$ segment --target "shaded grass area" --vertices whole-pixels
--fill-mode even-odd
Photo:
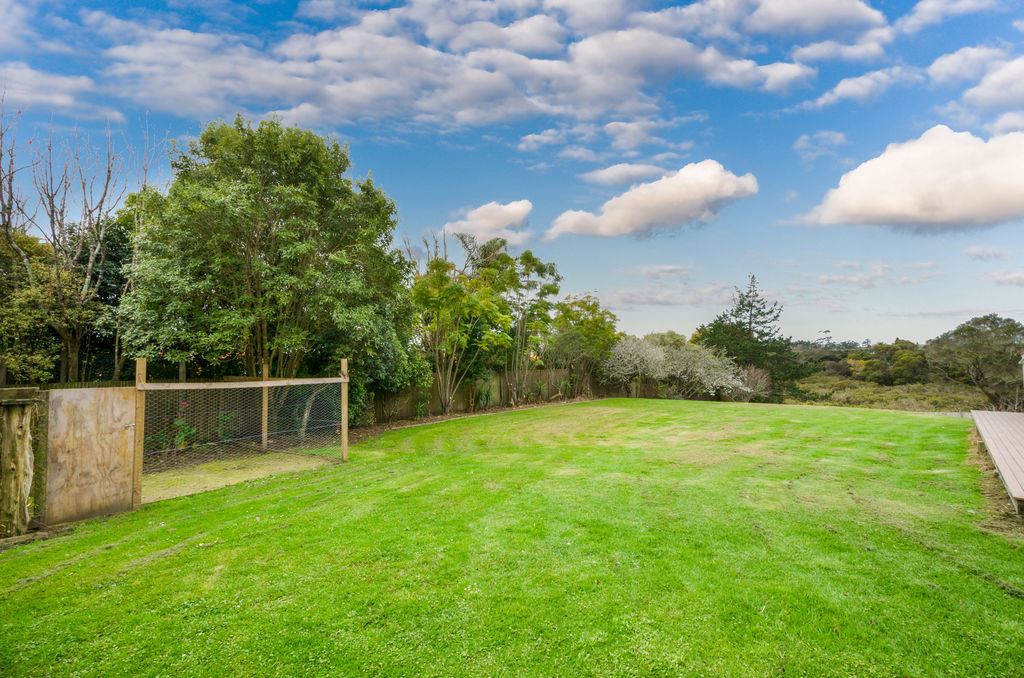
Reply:
[[[267,453],[233,456],[192,464],[157,472],[143,474],[142,501],[146,503],[203,492],[280,473],[312,469],[331,463],[323,456],[315,454],[268,452]]]
[[[847,407],[860,407],[914,411],[953,412],[967,412],[973,409],[987,409],[991,407],[984,395],[975,388],[953,382],[913,384],[886,386],[853,378],[822,374],[817,374],[799,381],[796,385],[802,395],[789,400],[800,402]]]
[[[352,461],[149,505],[137,512],[84,524],[69,535],[0,553],[0,664],[9,674],[176,675],[303,674],[561,675],[580,674],[1015,675],[1024,663],[1024,554],[1020,537],[986,528],[988,513],[978,464],[969,462],[968,421],[947,417],[864,410],[673,401],[608,400],[490,415],[395,431],[353,447]]]

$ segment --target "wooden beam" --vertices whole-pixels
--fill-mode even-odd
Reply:
[[[146,398],[145,389],[147,378],[147,363],[146,358],[136,358],[135,379],[136,386],[135,399],[134,436],[132,490],[132,509],[141,506],[142,500],[142,476],[144,459],[145,429],[145,414]]]
[[[177,382],[159,383],[146,383],[136,386],[141,390],[198,390],[271,387],[341,383],[348,381],[347,377],[325,377],[323,378],[291,378],[260,380],[237,380],[218,382],[194,382],[182,384]]]
[[[342,462],[348,462],[348,388],[349,384],[348,377],[348,360],[342,357],[340,370],[341,378],[340,429],[341,456]]]

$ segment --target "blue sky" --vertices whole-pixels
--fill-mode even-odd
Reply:
[[[229,0],[128,3],[0,0],[0,81],[9,107],[23,110],[22,139],[51,125],[99,130],[108,125],[136,145],[146,125],[155,136],[186,138],[211,119],[271,115],[348,141],[357,176],[369,173],[399,204],[401,235],[416,241],[431,230],[503,236],[559,264],[567,292],[596,294],[615,310],[627,332],[690,331],[715,315],[750,272],[785,306],[784,331],[798,338],[814,338],[822,329],[851,340],[927,339],[974,315],[992,311],[1024,319],[1024,9],[1018,0],[700,0],[688,3],[569,0],[413,0],[407,3],[348,0],[237,3]]]

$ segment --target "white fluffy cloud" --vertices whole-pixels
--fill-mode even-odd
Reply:
[[[1024,156],[1024,132],[991,137],[986,141],[967,132],[956,132],[939,124],[917,139],[889,145],[881,155],[865,162],[843,176],[837,188],[830,190],[822,202],[809,216],[809,220],[822,224],[848,224],[885,225],[921,232],[938,232],[990,225],[1024,218],[1024,174],[1021,170],[1021,160]]]
[[[853,61],[871,60],[881,58],[885,53],[885,47],[894,40],[894,31],[887,25],[867,30],[855,41],[851,43],[845,43],[835,40],[827,40],[799,47],[793,50],[792,57],[798,61],[816,61],[834,59]]]
[[[604,236],[641,235],[681,227],[689,223],[711,219],[725,205],[738,199],[756,194],[758,190],[757,179],[751,174],[738,176],[728,171],[717,161],[706,160],[686,165],[678,171],[652,182],[639,184],[604,203],[598,213],[575,210],[567,211],[560,215],[544,236],[547,241],[566,234],[574,234]]]
[[[1014,111],[1002,114],[993,122],[987,127],[993,134],[1003,134],[1013,131],[1024,131],[1024,111]]]
[[[1012,108],[1024,108],[1024,56],[1004,62],[988,71],[979,83],[965,92],[963,98],[966,103],[986,109],[1006,110]]]
[[[840,81],[837,85],[814,100],[803,103],[802,108],[819,109],[829,106],[844,100],[851,100],[863,102],[879,95],[894,85],[898,84],[918,82],[922,79],[922,75],[917,69],[900,66],[896,66],[873,71],[860,76],[846,78]]]
[[[992,47],[976,46],[962,48],[954,52],[938,57],[927,69],[928,74],[932,81],[941,84],[951,84],[968,81],[976,80],[994,64],[1002,60],[1007,56],[1005,50]]]
[[[885,23],[884,15],[861,0],[761,0],[758,6],[744,24],[752,31],[770,33],[794,33],[815,34],[829,30],[881,25]]]
[[[992,9],[998,5],[998,0],[919,0],[909,13],[896,22],[896,27],[907,33],[914,33],[930,25],[940,23],[948,17],[957,16]]]
[[[580,176],[587,182],[608,186],[632,184],[642,180],[665,175],[667,171],[659,166],[647,164],[619,163],[605,168],[591,171]]]
[[[534,207],[530,200],[518,200],[504,204],[493,201],[468,211],[462,219],[447,223],[442,227],[445,233],[459,233],[473,235],[484,241],[498,236],[505,239],[512,245],[521,244],[530,238],[530,233],[525,229],[528,218]]]

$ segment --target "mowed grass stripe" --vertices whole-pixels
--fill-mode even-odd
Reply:
[[[351,463],[265,479],[147,506],[138,512],[83,524],[70,535],[0,553],[0,664],[13,674],[154,675],[329,674],[450,675],[593,674],[1012,675],[1024,664],[1024,566],[1020,539],[983,529],[986,508],[977,467],[968,463],[968,421],[948,417],[826,408],[664,401],[610,400],[496,414],[395,431],[353,447]]]

